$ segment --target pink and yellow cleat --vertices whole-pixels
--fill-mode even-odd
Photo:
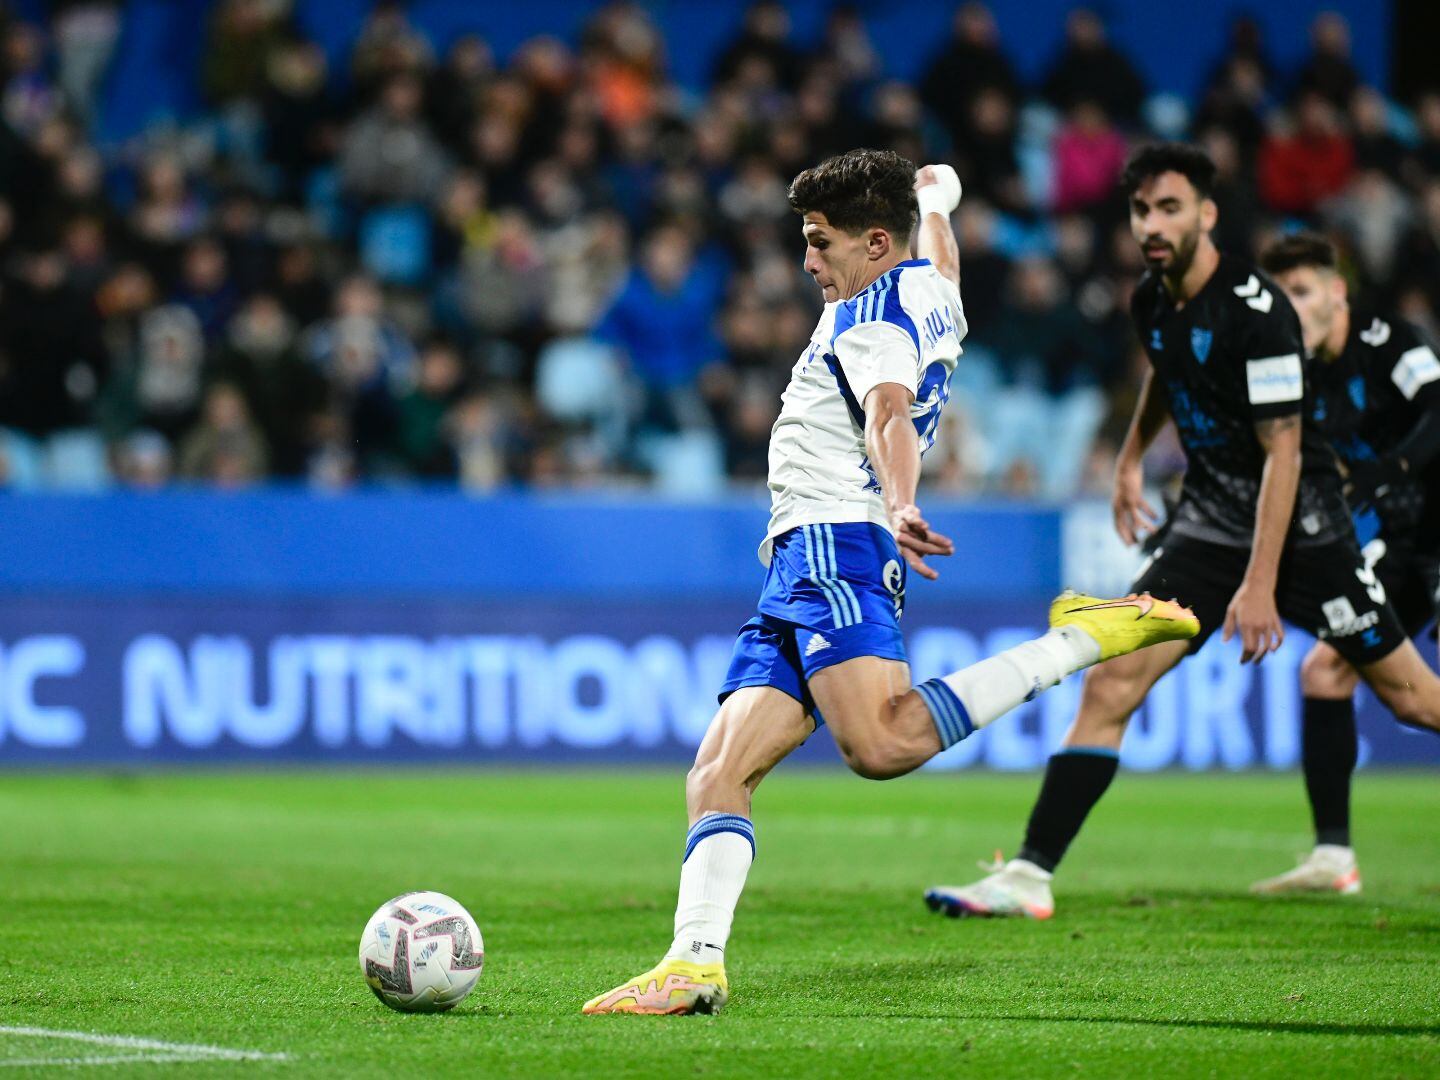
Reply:
[[[682,960],[666,958],[654,968],[587,1002],[581,1010],[586,1015],[621,1013],[654,1015],[718,1014],[728,999],[728,984],[723,964],[701,965]]]
[[[1193,612],[1176,601],[1158,600],[1147,593],[1133,594],[1117,599],[1107,599],[1080,594],[1067,590],[1052,601],[1049,616],[1050,627],[1076,626],[1096,641],[1101,647],[1101,659],[1105,660],[1165,641],[1191,639],[1200,632],[1200,624]]]

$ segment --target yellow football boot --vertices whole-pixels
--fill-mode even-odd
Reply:
[[[1200,632],[1200,624],[1193,612],[1176,601],[1160,601],[1145,593],[1114,599],[1107,599],[1080,594],[1067,590],[1052,601],[1049,617],[1050,627],[1077,626],[1100,645],[1102,661],[1166,641],[1190,639]]]
[[[581,1010],[586,1015],[621,1013],[656,1015],[717,1014],[728,1000],[728,984],[723,964],[701,965],[682,960],[666,958],[654,968],[587,1002]]]

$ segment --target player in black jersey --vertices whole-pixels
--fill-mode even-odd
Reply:
[[[1408,634],[1417,639],[1435,618],[1440,601],[1440,360],[1415,328],[1400,318],[1349,307],[1345,279],[1337,272],[1335,247],[1321,235],[1297,234],[1277,240],[1263,253],[1262,264],[1284,290],[1299,316],[1310,363],[1309,413],[1345,466],[1358,543]],[[1353,695],[1360,679],[1354,667],[1328,642],[1322,639],[1306,657],[1300,673],[1303,693],[1302,765],[1316,832],[1316,848],[1296,869],[1254,885],[1258,893],[1359,892],[1361,883],[1349,833],[1349,796],[1357,749]],[[1336,610],[1331,630],[1345,626],[1353,613]]]
[[[951,914],[1050,916],[1052,872],[1117,771],[1120,743],[1130,716],[1157,680],[1218,628],[1242,641],[1242,662],[1259,661],[1283,641],[1282,618],[1326,639],[1402,721],[1440,731],[1440,682],[1411,643],[1356,544],[1337,463],[1305,407],[1304,348],[1298,316],[1278,286],[1246,261],[1219,254],[1210,237],[1219,213],[1211,197],[1216,167],[1202,151],[1179,143],[1145,147],[1130,160],[1125,175],[1132,233],[1150,268],[1134,293],[1131,316],[1151,363],[1116,468],[1113,506],[1117,531],[1128,544],[1159,525],[1143,494],[1142,457],[1167,421],[1174,419],[1188,461],[1180,501],[1134,584],[1135,590],[1178,598],[1199,616],[1202,632],[1190,642],[1165,644],[1093,667],[1085,681],[1079,712],[1059,751],[1051,757],[1019,856],[973,886],[932,888],[925,897],[931,908]]]

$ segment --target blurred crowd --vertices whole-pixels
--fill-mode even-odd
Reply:
[[[1362,293],[1434,328],[1440,307],[1440,93],[1395,103],[1359,79],[1340,17],[1316,17],[1309,58],[1299,70],[1276,70],[1257,24],[1241,19],[1198,100],[1155,95],[1093,11],[1071,13],[1062,50],[1038,85],[1019,79],[985,5],[966,3],[918,83],[891,82],[855,8],[836,6],[817,49],[797,48],[783,3],[756,2],[699,97],[671,82],[657,29],[642,7],[621,2],[597,10],[574,46],[540,36],[500,63],[482,37],[461,37],[439,55],[398,2],[376,2],[342,71],[298,31],[289,0],[216,0],[201,66],[206,115],[115,146],[99,146],[94,124],[125,10],[109,0],[57,0],[45,26],[0,15],[0,480],[17,489],[288,481],[330,488],[362,483],[454,482],[466,488],[639,484],[692,495],[763,482],[768,436],[790,368],[814,325],[821,298],[801,269],[802,242],[784,195],[791,176],[825,156],[858,145],[891,147],[916,160],[953,162],[967,193],[956,219],[970,335],[927,476],[936,489],[1061,497],[1104,488],[1142,363],[1127,318],[1128,295],[1142,269],[1115,185],[1129,147],[1150,137],[1190,137],[1220,164],[1221,248],[1246,253],[1276,230],[1304,222],[1332,232]]]

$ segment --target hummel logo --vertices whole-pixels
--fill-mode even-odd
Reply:
[[[805,649],[805,655],[810,656],[817,652],[830,647],[831,643],[820,634],[815,634],[810,640]]]
[[[1391,335],[1391,326],[1377,317],[1373,321],[1369,328],[1359,333],[1360,340],[1371,347],[1380,347],[1388,341]]]
[[[1245,284],[1234,289],[1234,295],[1246,299],[1247,306],[1262,313],[1269,313],[1273,304],[1273,296],[1269,291],[1263,288],[1257,276],[1252,273]]]

